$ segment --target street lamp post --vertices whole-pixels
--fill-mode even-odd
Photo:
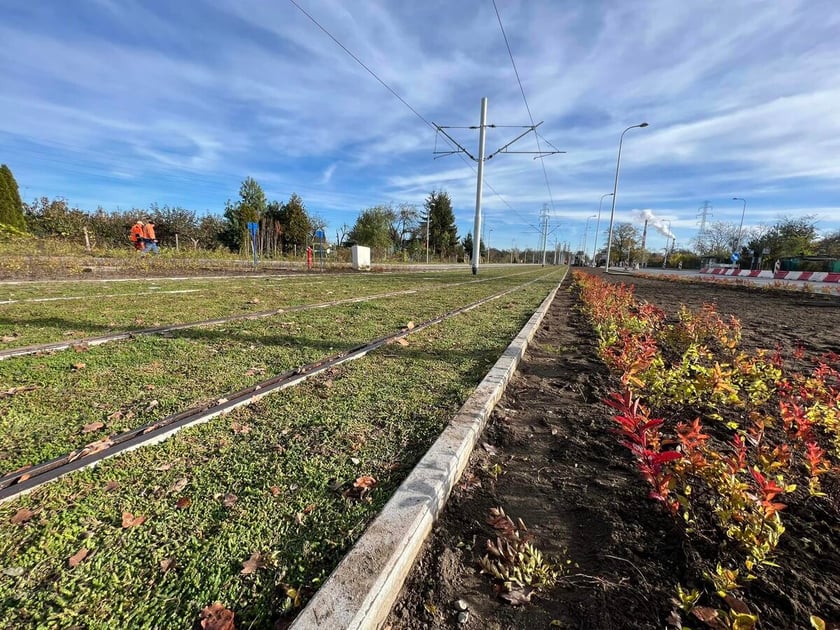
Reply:
[[[648,126],[647,121],[639,124],[633,125],[627,128],[621,133],[619,146],[613,192],[612,197],[612,203],[608,235],[607,257],[605,269],[605,273],[609,271],[614,217],[616,203],[617,189],[619,177],[621,151],[624,134],[631,129],[636,128],[643,128]]]
[[[586,252],[588,244],[588,234],[589,224],[592,218],[596,218],[597,215],[594,214],[587,218],[584,235],[583,258],[582,265],[586,267],[585,255],[586,257]],[[596,233],[596,241],[597,239],[597,231]]]
[[[740,254],[741,247],[742,229],[744,220],[746,204],[746,200],[742,198],[733,197],[732,200],[741,200],[743,203],[742,213],[740,222],[737,234],[737,238],[736,251]]]
[[[615,193],[607,193],[603,195],[602,194],[599,204],[595,232],[593,247],[592,262],[593,266],[595,266],[595,260],[597,248],[597,235],[599,232],[601,213],[602,203],[605,197],[611,196]]]

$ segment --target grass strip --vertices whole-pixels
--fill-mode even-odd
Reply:
[[[438,291],[288,314],[258,320],[232,322],[218,326],[174,331],[170,337],[144,337],[93,347],[84,352],[70,352],[16,358],[0,364],[7,381],[3,388],[18,388],[13,395],[0,396],[0,471],[5,473],[58,456],[118,432],[134,428],[195,405],[208,404],[224,394],[258,383],[267,377],[340,352],[405,326],[410,321],[420,322],[540,275],[537,271],[529,275],[495,279],[491,282],[461,285],[450,291]]]
[[[238,627],[271,628],[277,617],[298,607],[318,587],[463,402],[557,280],[555,276],[409,337],[409,346],[390,345],[361,360],[335,368],[333,372],[202,425],[185,430],[164,443],[136,451],[74,474],[0,508],[0,623],[3,627],[168,628],[191,626],[202,608],[216,600],[236,611]],[[366,497],[353,488],[353,481],[367,474],[377,481]]]
[[[467,272],[271,277],[187,281],[167,284],[147,280],[121,284],[120,290],[98,285],[39,283],[38,287],[26,287],[23,291],[36,294],[35,299],[69,297],[80,299],[33,302],[23,301],[0,305],[0,349],[337,300],[411,288],[445,289],[448,285],[475,280]],[[497,271],[478,280],[491,283],[496,278],[513,275],[510,270]],[[33,297],[17,297],[20,290],[5,292],[1,300],[32,299]],[[190,291],[190,293],[173,293],[172,291]]]

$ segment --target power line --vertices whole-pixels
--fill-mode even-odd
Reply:
[[[525,93],[505,30],[495,0],[492,0],[493,5],[503,37],[515,74],[520,90],[532,127],[536,127]],[[556,210],[544,160],[540,160],[552,209]],[[538,150],[541,154],[540,137],[535,130],[535,136]]]
[[[422,121],[437,132],[438,128],[423,116],[392,88],[323,26],[309,13],[304,9],[294,0],[288,0],[325,34],[332,40],[375,79]],[[484,179],[484,184],[515,214],[524,221],[527,221],[513,206]],[[467,158],[459,153],[459,157],[475,172],[476,168]],[[445,138],[445,140],[454,150],[455,146],[449,139]],[[530,118],[533,126],[533,117]]]

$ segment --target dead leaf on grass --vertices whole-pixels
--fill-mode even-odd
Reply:
[[[142,524],[147,520],[147,516],[138,515],[136,516],[129,512],[122,512],[122,527],[126,529],[138,526]]]
[[[23,524],[29,521],[36,513],[26,508],[20,508],[11,519],[12,524]]]
[[[105,424],[100,421],[87,424],[82,427],[82,434],[94,432],[104,428]]]
[[[261,559],[261,554],[258,552],[254,552],[248,560],[242,562],[242,568],[240,572],[243,575],[249,575],[255,573],[259,569],[264,567],[265,563]]]
[[[9,397],[19,393],[30,391],[37,389],[39,387],[36,385],[28,385],[24,386],[13,387],[7,390],[0,392],[0,399],[5,397]]]
[[[78,371],[86,368],[86,364],[79,362],[81,363],[76,363],[72,364],[72,370],[74,371]]]
[[[191,506],[192,502],[189,497],[182,497],[177,500],[176,504],[176,508],[181,509],[185,509],[190,506]]]
[[[409,345],[409,343],[405,338],[401,337],[396,340],[396,341],[399,345],[404,346],[404,347]]]
[[[238,501],[238,496],[232,493],[226,493],[223,498],[222,503],[224,507],[229,508],[233,507]]]
[[[226,608],[221,603],[217,602],[204,608],[200,613],[200,627],[204,630],[236,630],[234,622],[235,617],[234,612]]]
[[[413,321],[409,321],[406,326],[406,327],[408,330],[412,330],[415,328],[415,324]]]
[[[246,424],[242,424],[236,421],[232,421],[231,428],[234,434],[247,434],[251,432],[251,426]]]
[[[75,554],[68,559],[68,564],[71,568],[75,568],[77,566],[86,558],[89,553],[88,549],[83,547]]]
[[[172,493],[178,493],[182,491],[188,484],[188,479],[185,477],[177,480],[173,483],[170,489]]]
[[[274,497],[278,496],[281,492],[281,490],[278,486],[274,485],[276,486],[270,486],[269,491]]]
[[[173,558],[166,558],[160,562],[160,567],[162,572],[165,573],[177,567],[177,561]]]
[[[364,488],[369,489],[374,487],[377,482],[375,478],[371,476],[361,476],[356,479],[353,485],[358,488]]]
[[[266,372],[266,368],[262,367],[250,367],[245,373],[246,376],[261,375]]]
[[[88,350],[88,346],[85,344],[76,344],[72,346],[73,350],[78,353],[86,352]]]
[[[112,480],[107,482],[104,488],[105,491],[108,492],[118,489],[120,487],[120,483],[118,481]]]
[[[147,413],[151,411],[159,405],[159,403],[157,399],[150,401],[146,408],[145,408],[144,412]]]

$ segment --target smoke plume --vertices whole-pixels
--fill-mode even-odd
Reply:
[[[649,225],[651,225],[661,234],[667,238],[675,238],[675,236],[667,226],[667,221],[655,216],[651,209],[644,209],[642,210],[637,210],[636,212],[640,222],[648,221]]]

